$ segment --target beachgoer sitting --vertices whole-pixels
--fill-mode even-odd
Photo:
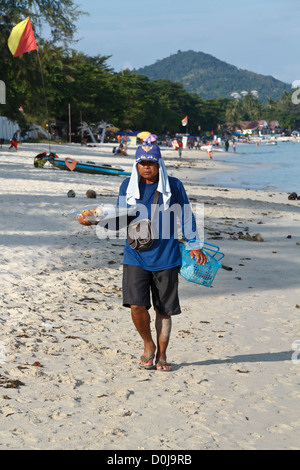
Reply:
[[[120,146],[116,148],[115,153],[116,154],[125,156],[129,156],[128,155],[125,149],[124,148],[123,144],[122,143],[119,145]]]

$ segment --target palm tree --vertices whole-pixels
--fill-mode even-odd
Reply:
[[[229,122],[233,130],[234,130],[240,127],[239,122],[244,119],[243,118],[241,102],[241,100],[235,100],[237,101],[232,101],[232,103],[227,107],[226,112],[226,121]]]
[[[101,129],[102,129],[101,143],[105,142],[104,141],[105,134],[107,126],[108,127],[112,127],[113,125],[109,123],[108,123],[105,121],[101,120],[101,121],[98,125],[98,130]]]
[[[82,135],[83,136],[86,131],[90,136],[93,143],[97,143],[90,126],[85,122],[81,122],[83,123],[77,128],[81,131]]]

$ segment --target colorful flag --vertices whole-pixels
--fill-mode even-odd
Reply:
[[[38,49],[37,47],[32,27],[29,16],[27,19],[21,22],[15,26],[12,30],[8,40],[8,46],[13,56],[16,57],[27,52]]]
[[[183,119],[182,119],[181,123],[182,121],[182,126],[186,126],[188,122],[188,116],[187,116]]]

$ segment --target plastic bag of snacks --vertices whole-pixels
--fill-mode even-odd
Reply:
[[[82,209],[72,212],[63,214],[64,216],[73,220],[77,220],[80,216],[84,217],[87,221],[91,222],[95,222],[108,221],[119,217],[126,216],[135,216],[136,212],[136,207],[127,208],[123,208],[117,207],[113,205],[107,204],[101,204],[96,207],[94,206],[88,206]]]

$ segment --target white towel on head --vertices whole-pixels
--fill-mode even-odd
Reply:
[[[164,161],[160,157],[159,164],[159,180],[157,189],[163,196],[164,210],[168,209],[171,197],[171,190],[168,176],[166,168]],[[134,162],[129,183],[127,189],[126,196],[126,200],[127,204],[131,205],[135,205],[137,199],[140,199],[140,194],[139,187],[140,175],[137,166],[137,162]]]

